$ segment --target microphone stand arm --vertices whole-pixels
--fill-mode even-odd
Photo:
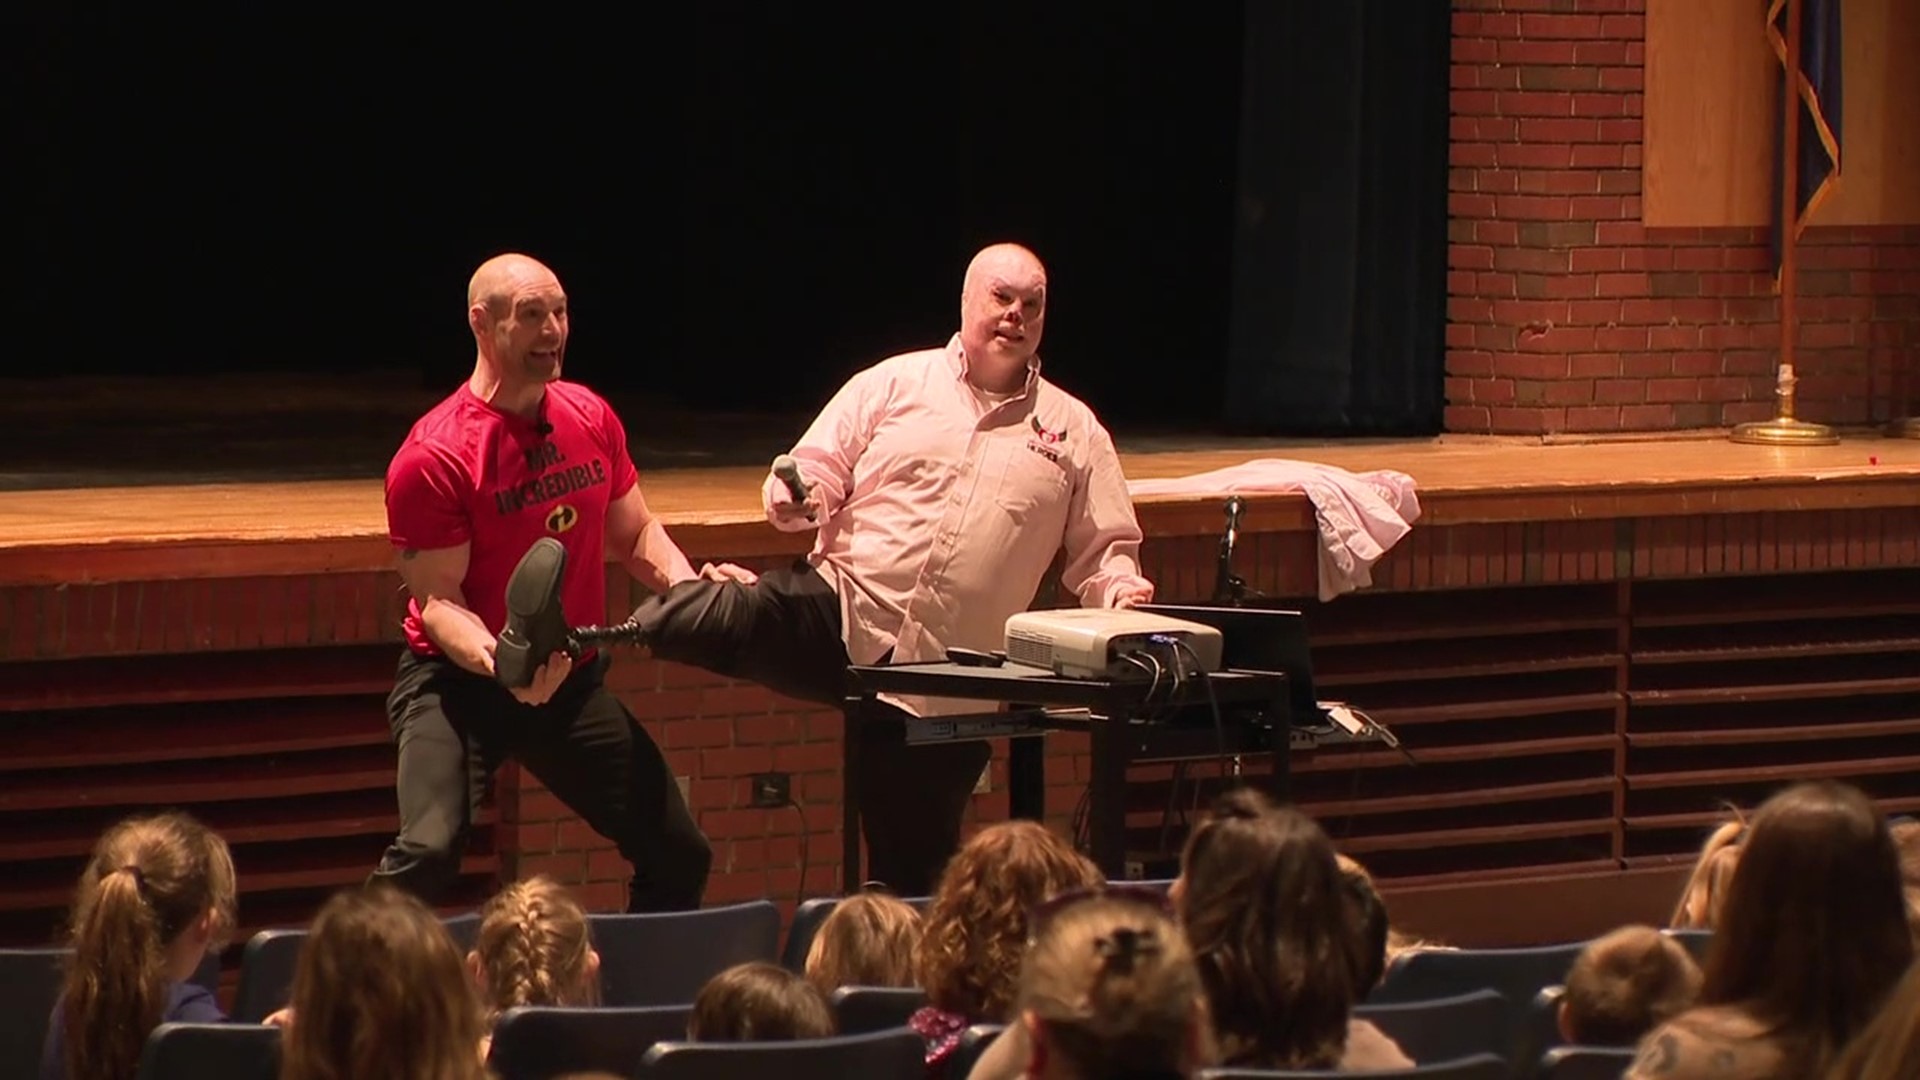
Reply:
[[[1245,580],[1234,573],[1232,564],[1244,501],[1239,495],[1228,497],[1225,506],[1227,522],[1219,546],[1216,569],[1216,582],[1213,600],[1217,604],[1238,607],[1245,601],[1249,590]]]

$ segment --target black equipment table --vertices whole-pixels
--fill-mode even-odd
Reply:
[[[907,720],[909,744],[1009,737],[1009,806],[1012,817],[1042,820],[1045,808],[1044,733],[1051,730],[1082,731],[1090,735],[1092,771],[1088,794],[1091,858],[1111,880],[1126,877],[1126,769],[1131,762],[1232,757],[1263,753],[1272,755],[1271,792],[1282,799],[1287,795],[1289,747],[1305,737],[1291,730],[1287,678],[1278,672],[1226,671],[1187,677],[1175,688],[1145,679],[1089,679],[1058,676],[1049,670],[1009,662],[997,667],[929,662],[849,667],[851,691],[845,705],[848,729],[843,741],[843,884],[849,895],[862,885],[860,807],[854,778],[860,740],[855,731],[864,701],[882,694],[965,699],[1010,706],[1008,710]]]

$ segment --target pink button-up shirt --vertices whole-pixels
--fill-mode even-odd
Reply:
[[[1088,607],[1109,606],[1122,587],[1152,590],[1138,570],[1140,531],[1111,437],[1086,405],[1032,371],[1022,392],[996,402],[965,381],[965,358],[957,334],[945,347],[895,356],[855,375],[828,404],[791,452],[823,512],[811,562],[839,594],[847,653],[854,663],[874,663],[891,649],[896,664],[943,659],[949,645],[984,650],[1004,648],[1004,621],[1030,605],[1057,551],[1066,550],[1062,582]],[[986,703],[922,700],[896,702],[921,715],[987,711]],[[777,478],[768,476],[762,502],[775,526],[796,532],[813,525],[778,521],[771,510]]]

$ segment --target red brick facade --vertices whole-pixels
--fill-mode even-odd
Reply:
[[[1451,432],[1507,434],[1639,431],[1718,427],[1771,416],[1780,330],[1765,228],[1647,228],[1640,223],[1645,0],[1456,0],[1452,42],[1449,258],[1445,428]],[[1809,228],[1801,252],[1798,361],[1800,416],[1846,426],[1882,421],[1906,411],[1920,359],[1920,227]]]

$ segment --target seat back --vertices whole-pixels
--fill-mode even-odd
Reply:
[[[1202,1070],[1197,1074],[1202,1080],[1331,1080],[1336,1077],[1340,1080],[1511,1080],[1510,1066],[1504,1057],[1488,1054],[1481,1054],[1457,1060],[1421,1065],[1411,1069],[1376,1071],[1272,1070],[1237,1068],[1219,1068]]]
[[[306,929],[271,929],[257,932],[247,941],[242,954],[241,967],[231,1016],[234,1021],[244,1024],[258,1024],[275,1011],[289,1003],[290,992],[299,955],[309,933]]]
[[[1365,1004],[1388,1004],[1451,997],[1483,989],[1492,989],[1506,998],[1516,1012],[1525,1009],[1541,988],[1562,983],[1585,943],[1573,943],[1542,947],[1510,949],[1421,950],[1401,955],[1390,965],[1380,985],[1370,993]]]
[[[37,1063],[41,1057],[53,1008],[63,982],[69,949],[49,948],[0,948],[0,1061]]]
[[[1478,990],[1469,993],[1425,1001],[1365,1005],[1354,1008],[1353,1015],[1374,1024],[1416,1062],[1447,1061],[1489,1052],[1508,1058],[1514,1051],[1513,1008],[1505,998],[1493,990]]]
[[[481,922],[481,915],[477,912],[465,912],[441,918],[442,923],[456,946],[463,955],[472,949],[476,940]]]
[[[589,915],[590,931],[601,960],[601,1001],[606,1006],[625,1007],[685,1004],[694,1001],[700,989],[716,974],[736,964],[755,961],[776,962],[780,954],[779,912],[771,901],[761,900],[734,905],[682,912]]]
[[[912,1015],[929,1002],[925,991],[917,987],[903,988],[859,986],[844,986],[833,990],[831,1002],[839,1033],[852,1034],[879,1031],[906,1026]]]
[[[1559,1026],[1559,1008],[1565,996],[1565,986],[1556,985],[1542,988],[1529,1005],[1520,1025],[1515,1063],[1537,1063],[1547,1051],[1562,1044],[1563,1040]]]
[[[280,1065],[281,1029],[274,1026],[231,1023],[163,1023],[150,1034],[143,1051],[136,1080],[276,1080]]]
[[[495,1026],[487,1063],[499,1080],[543,1080],[568,1073],[602,1071],[628,1077],[654,1043],[686,1039],[691,1005],[626,1008],[519,1007],[503,1012]]]
[[[1695,961],[1704,964],[1713,938],[1713,931],[1705,929],[1671,929],[1664,932],[1684,946]]]
[[[1538,1080],[1620,1080],[1634,1060],[1635,1052],[1629,1048],[1577,1046],[1560,1046],[1549,1050],[1542,1056],[1535,1074]]]
[[[646,1052],[636,1076],[643,1080],[765,1080],[771,1076],[787,1080],[843,1080],[853,1076],[866,1080],[926,1080],[925,1041],[915,1032],[904,1029],[808,1040],[710,1043],[672,1042],[658,1043]]]

